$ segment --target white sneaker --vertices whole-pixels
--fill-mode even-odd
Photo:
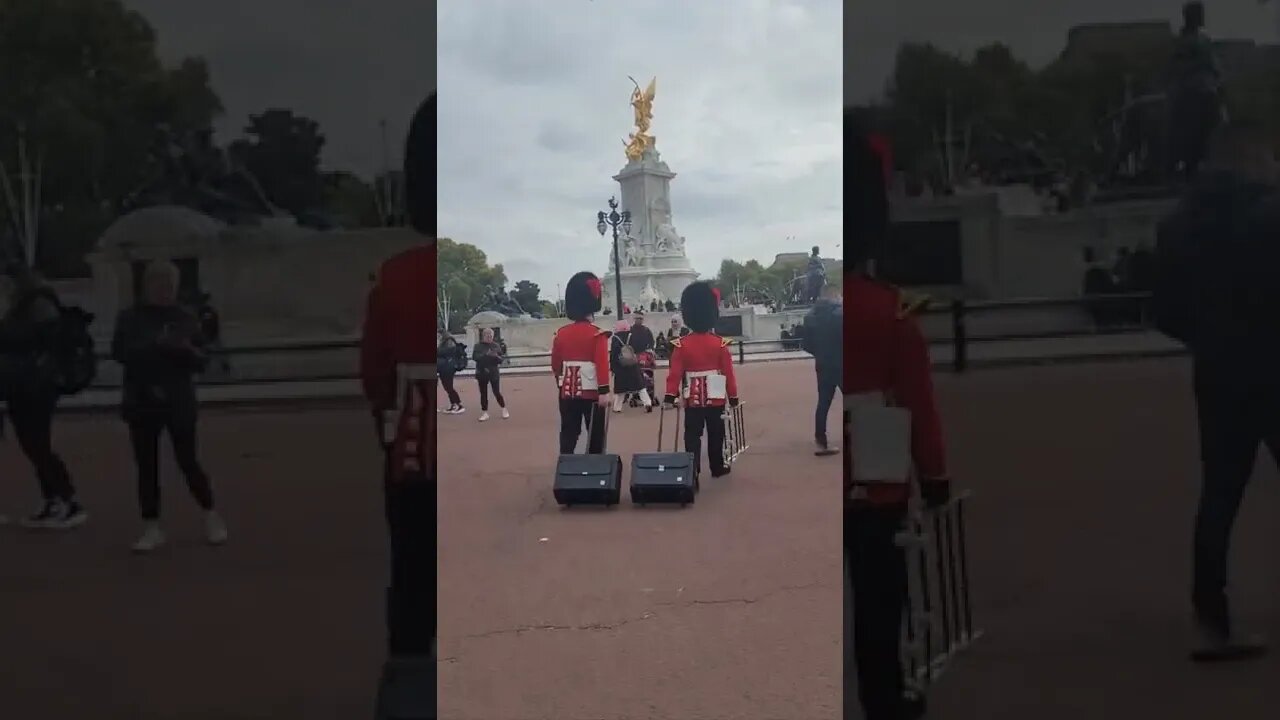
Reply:
[[[510,414],[507,408],[503,407],[501,415],[503,419],[508,419],[510,418]]]
[[[462,414],[466,412],[466,408],[463,406],[459,406],[450,413],[452,414]]]
[[[216,511],[208,511],[205,516],[206,539],[209,544],[214,545],[220,545],[226,542],[228,538],[228,531],[225,522]]]
[[[482,412],[482,413],[479,418],[479,421],[482,422],[489,420],[490,415],[486,412]]]
[[[159,548],[165,543],[166,539],[164,534],[158,522],[149,522],[145,525],[143,535],[133,544],[132,549],[135,553],[149,553]]]

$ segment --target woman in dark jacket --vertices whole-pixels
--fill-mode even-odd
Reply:
[[[637,394],[648,411],[652,410],[651,400],[645,390],[645,385],[637,353],[630,344],[632,331],[626,321],[619,321],[615,327],[615,331],[610,341],[610,365],[614,376],[613,393],[614,391],[613,410],[616,414],[622,412],[623,404],[630,394]],[[628,350],[629,361],[624,356],[624,347]]]
[[[196,449],[198,407],[193,376],[208,364],[197,319],[176,304],[179,271],[172,263],[157,261],[146,267],[143,300],[123,313],[117,318],[111,356],[124,367],[122,415],[128,425],[138,474],[138,497],[145,530],[133,547],[135,552],[150,552],[164,544],[165,536],[160,526],[159,437],[167,429],[178,465],[195,500],[205,512],[206,540],[216,545],[227,541],[227,526],[215,510],[211,482],[197,460]]]
[[[481,334],[481,341],[477,343],[473,350],[472,357],[476,364],[475,374],[479,385],[482,412],[479,418],[481,422],[488,420],[488,395],[490,387],[502,413],[502,418],[507,419],[510,415],[500,390],[500,374],[499,369],[504,360],[502,348],[494,339],[494,330],[486,327]]]
[[[460,345],[452,336],[445,334],[437,350],[440,382],[451,402],[448,408],[441,411],[445,414],[460,414],[465,412],[460,396],[454,385],[454,379],[457,372],[465,368],[467,361],[465,347]]]

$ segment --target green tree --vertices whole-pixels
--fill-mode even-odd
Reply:
[[[465,323],[483,303],[487,286],[504,287],[507,279],[501,264],[490,266],[485,253],[472,244],[460,243],[448,238],[441,238],[437,240],[438,292],[438,302],[449,307],[448,325],[451,331],[460,332]]]
[[[517,282],[512,290],[512,296],[519,305],[527,311],[534,311],[541,308],[540,289],[536,283],[528,280],[521,280]]]
[[[244,131],[248,138],[234,142],[229,150],[234,157],[239,158],[258,180],[272,203],[295,214],[317,210],[323,206],[324,182],[320,172],[321,152],[326,142],[317,122],[286,109],[270,109],[262,113],[251,115]]]
[[[351,228],[370,227],[377,227],[381,225],[375,187],[352,173],[344,171],[326,172],[323,177],[323,205],[339,226]]]
[[[0,0],[0,159],[11,177],[21,172],[17,160],[18,138],[24,138],[34,165],[40,161],[42,218],[39,257],[41,269],[54,275],[85,273],[82,256],[113,217],[111,211],[153,176],[156,170],[150,155],[161,127],[179,131],[209,126],[223,108],[209,83],[208,68],[202,60],[191,58],[168,70],[157,57],[155,31],[140,14],[126,9],[121,0]],[[0,221],[11,224],[13,210],[0,200]]]

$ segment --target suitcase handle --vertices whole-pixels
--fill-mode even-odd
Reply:
[[[659,419],[658,438],[656,452],[662,452],[664,432],[663,432],[665,412],[666,410],[665,403],[659,403]],[[677,452],[680,441],[681,419],[680,407],[677,407],[673,409],[676,413],[675,435],[673,437],[673,444],[672,451]]]
[[[609,424],[609,413],[607,407],[603,407],[594,401],[592,401],[592,408],[590,413],[587,418],[587,427],[585,439],[587,454],[590,454],[591,444],[591,440],[595,427],[596,417],[603,417],[601,453],[607,453],[607,444]]]

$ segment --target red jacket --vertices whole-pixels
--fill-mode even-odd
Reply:
[[[897,288],[855,273],[845,283],[845,318],[844,393],[855,394],[877,392],[884,393],[898,406],[910,410],[912,421],[912,451],[916,474],[920,480],[945,480],[947,476],[945,449],[939,416],[934,395],[928,345]],[[911,485],[905,484],[875,484],[866,486],[866,501],[875,505],[906,503]],[[846,493],[852,486],[852,478],[846,474]]]
[[[684,404],[688,408],[707,407],[723,407],[728,399],[737,399],[738,391],[729,346],[732,342],[711,332],[693,333],[673,340],[665,394],[667,401],[674,400],[684,386],[686,394]],[[711,374],[724,376],[724,393],[715,392],[708,379]],[[724,397],[711,397],[721,393]]]
[[[596,400],[599,396],[610,393],[609,376],[609,339],[612,333],[600,329],[590,321],[580,320],[559,329],[554,336],[551,353],[552,369],[558,385],[560,399],[581,399]]]
[[[369,294],[361,346],[361,376],[364,392],[379,417],[383,441],[390,445],[393,455],[393,474],[399,476],[408,471],[434,471],[435,421],[436,306],[432,294],[436,285],[436,248],[434,242],[393,256],[382,265],[375,285]]]

